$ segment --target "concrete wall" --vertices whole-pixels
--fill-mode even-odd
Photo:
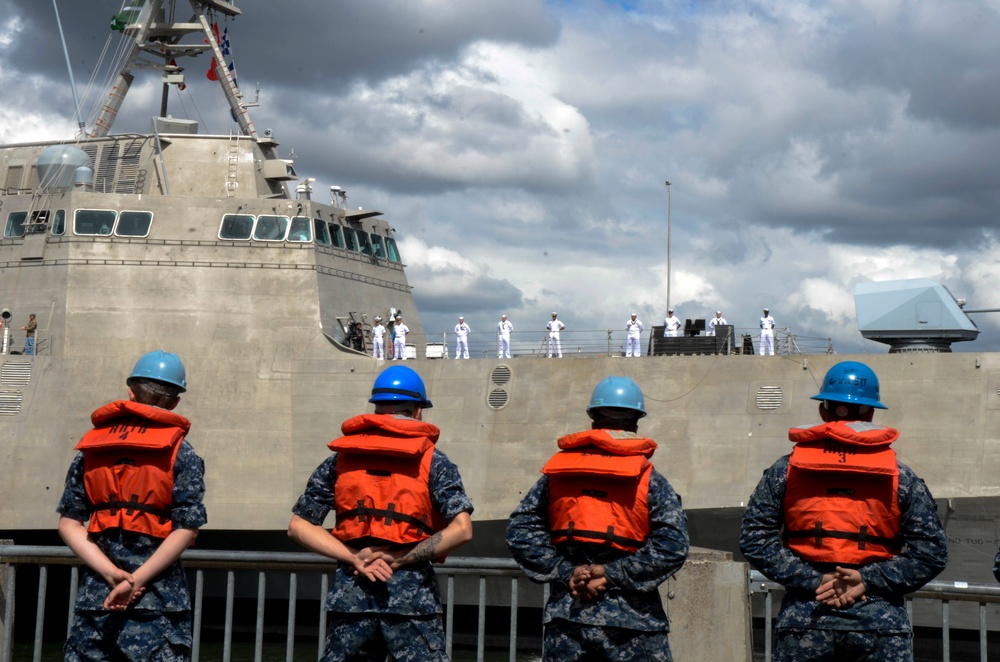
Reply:
[[[675,662],[714,660],[733,662],[750,662],[752,655],[750,611],[747,587],[748,564],[733,562],[731,554],[703,549],[692,549],[688,561],[674,578],[661,585],[660,590],[662,600],[671,622],[670,645]]]

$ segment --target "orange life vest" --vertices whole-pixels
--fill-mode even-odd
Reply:
[[[167,410],[120,399],[93,411],[91,418],[94,428],[83,437],[76,447],[84,455],[84,485],[92,513],[87,531],[95,533],[114,527],[163,539],[172,531],[171,515],[174,462],[181,443],[191,426],[189,419]]]
[[[552,540],[556,544],[569,541],[607,545],[631,553],[637,552],[649,535],[648,490],[652,466],[648,459],[656,449],[655,441],[627,431],[599,429],[580,432],[559,438],[558,444],[561,450],[548,461],[541,471],[549,477],[549,515]]]
[[[406,545],[422,541],[443,528],[444,524],[432,505],[429,488],[429,478],[434,446],[440,432],[436,426],[413,419],[384,414],[366,414],[347,420],[341,427],[345,435],[329,443],[329,448],[337,453],[336,482],[334,487],[336,522],[333,535],[344,542],[373,538],[382,541]]]
[[[792,428],[788,436],[796,445],[790,457],[784,501],[785,527],[783,538],[786,545],[806,561],[859,565],[891,558],[902,550],[898,498],[898,462],[890,444],[898,438],[898,431],[866,422],[837,421],[806,428]]]

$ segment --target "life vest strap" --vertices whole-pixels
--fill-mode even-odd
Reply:
[[[395,521],[403,522],[413,525],[424,533],[430,535],[435,532],[428,522],[426,517],[420,518],[395,511],[395,504],[390,503],[386,509],[380,509],[367,506],[363,500],[358,500],[356,508],[343,512],[337,513],[336,519],[338,523],[347,519],[356,519],[361,520],[370,517],[384,517],[386,525],[390,525]]]
[[[119,500],[112,495],[106,503],[96,504],[92,507],[94,511],[104,510],[108,510],[112,516],[117,515],[118,509],[124,509],[127,516],[132,516],[137,512],[141,512],[157,516],[160,520],[160,524],[164,524],[170,519],[171,511],[138,502],[138,494],[133,494],[128,502]]]
[[[813,538],[815,547],[819,548],[823,546],[824,539],[837,539],[854,541],[858,543],[858,549],[865,550],[869,543],[882,546],[889,550],[897,552],[902,549],[902,540],[898,538],[888,538],[869,534],[867,526],[861,526],[857,533],[824,529],[821,522],[816,522],[813,530],[790,530],[783,533],[784,540],[799,538]]]
[[[568,528],[559,530],[554,530],[550,533],[553,539],[558,539],[564,537],[570,540],[577,538],[597,539],[606,541],[609,545],[615,543],[624,546],[634,547],[638,548],[643,546],[644,540],[637,540],[615,535],[613,526],[608,526],[607,531],[596,531],[576,529],[574,522],[570,522]]]

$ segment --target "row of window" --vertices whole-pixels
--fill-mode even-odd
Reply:
[[[73,222],[73,231],[76,235],[99,236],[111,236],[144,237],[148,236],[153,214],[145,211],[125,211],[80,209],[75,212]],[[58,210],[50,216],[50,210],[31,211],[30,222],[27,211],[9,212],[4,231],[4,238],[24,237],[27,228],[43,228],[51,221],[50,234],[58,236],[66,233],[66,210]]]
[[[275,215],[226,214],[223,218],[218,237],[227,240],[287,241],[297,243],[316,243],[395,262],[401,262],[397,244],[393,238],[338,224],[304,216],[291,217]],[[148,237],[153,216],[152,212],[79,209],[73,215],[73,231],[74,235],[99,236]],[[50,231],[52,235],[63,235],[66,231],[66,210],[58,210],[50,216],[50,210],[40,210],[29,213],[25,211],[9,212],[3,237],[23,237],[28,227],[43,229],[51,220]]]
[[[223,218],[219,234],[220,239],[241,240],[311,242],[396,262],[402,262],[394,239],[350,227],[305,216],[292,217],[273,215],[227,214]]]

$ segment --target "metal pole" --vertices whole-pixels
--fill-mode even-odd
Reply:
[[[671,275],[671,181],[665,181],[668,197],[667,220],[667,263],[666,286],[667,309],[669,310],[671,303],[670,283]]]

